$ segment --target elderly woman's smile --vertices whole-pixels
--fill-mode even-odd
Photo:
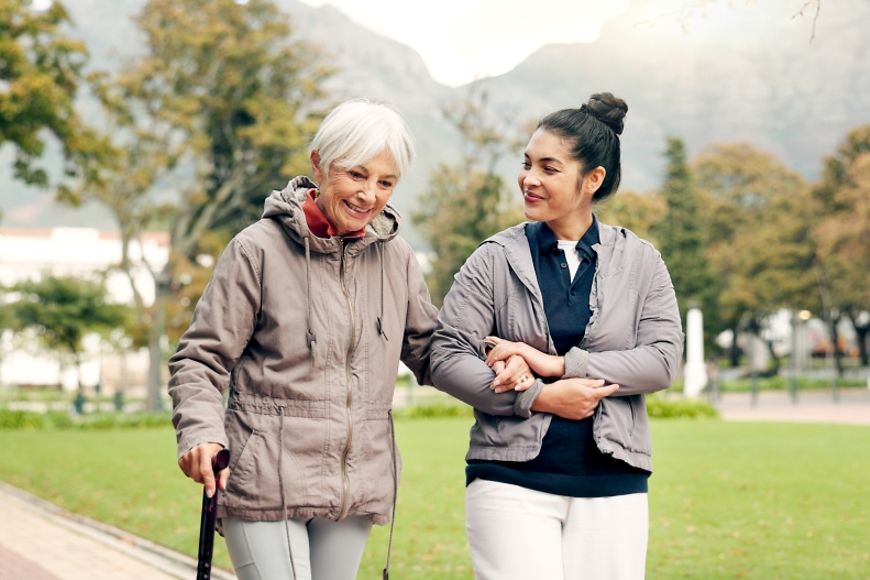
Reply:
[[[391,154],[385,150],[369,161],[347,168],[342,168],[336,162],[330,169],[325,179],[319,166],[312,162],[314,177],[320,184],[320,193],[316,202],[341,236],[342,235],[361,230],[380,214],[392,195],[398,178],[398,172]]]

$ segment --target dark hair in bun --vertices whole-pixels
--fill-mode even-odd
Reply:
[[[613,194],[618,188],[621,176],[620,147],[619,137],[624,127],[624,118],[628,109],[626,102],[608,92],[592,94],[587,103],[576,109],[563,109],[547,115],[537,126],[574,141],[571,151],[573,157],[581,163],[585,172],[601,165],[607,172],[604,181],[592,198],[597,202]]]

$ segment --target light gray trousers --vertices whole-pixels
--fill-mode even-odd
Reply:
[[[372,525],[369,519],[364,517],[349,517],[339,522],[318,518],[307,520],[291,519],[286,522],[254,522],[231,518],[224,518],[222,524],[227,547],[239,580],[355,580],[361,559]]]

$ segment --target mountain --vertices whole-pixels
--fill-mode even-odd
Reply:
[[[860,0],[848,0],[839,3],[825,2],[813,42],[809,42],[812,27],[809,18],[793,19],[784,2],[776,2],[776,14],[746,22],[739,37],[679,30],[679,22],[657,14],[655,2],[636,3],[629,12],[606,25],[596,43],[544,46],[508,74],[482,82],[501,107],[514,107],[519,115],[534,115],[564,107],[578,107],[591,93],[606,90],[625,98],[629,106],[623,138],[624,188],[653,189],[660,182],[665,138],[670,134],[684,138],[692,155],[710,143],[726,141],[751,142],[771,152],[807,178],[817,178],[823,156],[831,152],[853,126],[870,121],[870,38],[865,31],[870,18],[870,3]]]
[[[750,142],[779,156],[787,164],[809,179],[818,177],[822,157],[833,151],[849,129],[870,121],[870,36],[864,32],[870,19],[870,2],[859,0],[824,1],[813,41],[811,16],[793,18],[794,3],[783,0],[754,4],[751,9],[722,11],[686,24],[652,0],[634,2],[627,12],[607,23],[596,42],[544,46],[505,75],[480,80],[477,87],[486,91],[495,113],[519,127],[557,108],[581,105],[592,92],[610,91],[624,98],[630,107],[623,136],[623,188],[639,190],[654,189],[661,180],[665,136],[682,136],[692,155],[711,143],[726,141]],[[416,51],[364,28],[330,5],[314,8],[296,0],[277,0],[278,5],[291,17],[294,30],[302,38],[320,46],[329,62],[341,70],[329,85],[337,101],[359,95],[393,103],[407,119],[418,141],[419,162],[398,189],[393,203],[408,217],[425,187],[426,176],[440,162],[455,159],[459,136],[439,114],[445,103],[465,97],[470,87],[449,88],[434,82]],[[93,69],[117,69],[143,48],[142,39],[131,19],[144,5],[144,0],[67,0],[76,27],[73,31],[91,47]],[[106,215],[91,208],[78,211],[56,208],[47,194],[11,182],[7,152],[0,151],[0,207],[5,225],[106,224]],[[502,169],[509,184],[514,182],[516,159],[505,159]],[[419,246],[418,236],[408,227],[410,241]]]

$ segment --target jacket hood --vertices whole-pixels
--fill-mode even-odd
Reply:
[[[301,243],[303,239],[309,238],[311,249],[323,253],[328,253],[341,249],[341,238],[319,238],[311,233],[308,227],[302,205],[310,189],[317,189],[318,185],[306,176],[299,176],[292,179],[283,190],[274,190],[265,201],[262,217],[276,219],[284,228],[292,238]],[[360,249],[372,243],[389,241],[396,236],[402,219],[399,213],[390,205],[386,205],[383,210],[365,229],[366,235],[360,241]]]

